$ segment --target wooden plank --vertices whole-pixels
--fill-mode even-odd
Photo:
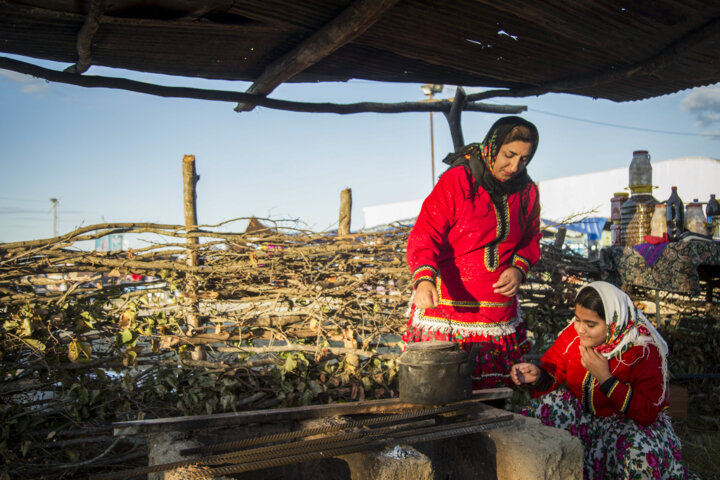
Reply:
[[[339,15],[287,54],[271,63],[248,89],[245,93],[264,95],[271,93],[277,86],[321,60],[328,56],[339,48],[361,35],[376,22],[385,12],[396,4],[400,0],[356,0]],[[255,106],[242,103],[238,103],[235,110],[240,111],[252,110]]]
[[[427,408],[427,406],[400,402],[399,398],[332,404],[315,405],[251,411],[226,413],[207,415],[175,417],[121,422],[114,422],[114,435],[132,435],[174,431],[184,431],[216,428],[255,423],[268,423],[345,415],[364,414],[381,414]],[[508,388],[474,390],[472,397],[468,401],[485,401],[495,399],[511,398],[512,390]]]

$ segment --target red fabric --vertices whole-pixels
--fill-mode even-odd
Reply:
[[[515,317],[517,308],[515,299],[494,293],[492,286],[504,270],[514,265],[525,273],[540,258],[539,203],[537,187],[533,184],[530,188],[525,215],[530,220],[524,225],[520,213],[520,192],[507,196],[508,219],[498,218],[503,212],[496,212],[488,193],[481,189],[476,195],[471,195],[471,178],[465,168],[461,166],[451,169],[441,176],[436,186],[423,204],[421,212],[409,236],[407,251],[407,261],[416,278],[428,275],[428,266],[437,271],[441,306],[436,309],[426,310],[424,315],[466,323],[491,323],[505,321]],[[510,226],[505,238],[497,247],[498,260],[496,269],[489,268],[486,262],[487,245],[497,239],[501,221]],[[473,306],[464,308],[456,302],[469,302]]]
[[[512,385],[508,374],[513,363],[521,362],[529,347],[524,326],[518,317],[517,299],[494,293],[492,286],[506,268],[517,267],[525,275],[540,257],[539,204],[537,186],[530,184],[524,203],[525,213],[521,215],[521,192],[509,195],[503,209],[497,212],[487,192],[480,188],[476,194],[471,194],[472,178],[465,166],[458,166],[447,171],[427,198],[408,240],[407,260],[416,284],[422,280],[435,281],[440,298],[438,308],[422,310],[412,306],[408,328],[403,337],[404,342],[430,341],[434,339],[458,342],[468,351],[474,343],[482,343],[474,376],[474,388]]]
[[[669,242],[669,237],[666,231],[660,237],[656,236],[646,235],[644,237],[645,242],[653,245],[665,243]]]
[[[624,353],[609,360],[610,372],[619,380],[607,397],[599,388],[599,384],[581,364],[578,335],[572,324],[561,333],[552,346],[541,358],[541,367],[554,377],[554,384],[548,391],[553,390],[565,382],[568,388],[595,415],[607,417],[617,414],[622,414],[646,426],[654,422],[658,413],[669,405],[665,397],[659,405],[655,405],[663,394],[662,362],[659,350],[653,345],[632,347]],[[593,386],[591,395],[584,394],[583,384]],[[533,396],[539,396],[547,392],[534,391]]]

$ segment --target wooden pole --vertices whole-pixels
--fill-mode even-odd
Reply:
[[[435,188],[435,172],[434,149],[434,135],[433,116],[433,112],[430,112],[430,139],[431,161],[431,175],[432,187]],[[433,97],[432,93],[428,96],[431,101]]]
[[[199,178],[196,174],[194,155],[185,155],[182,162],[185,224],[187,233],[197,230],[196,185]],[[189,328],[188,334],[192,335],[199,327],[197,292],[195,277],[187,273],[184,291],[185,295],[186,323]],[[198,249],[199,242],[197,237],[187,236],[187,264],[191,267],[199,266]],[[192,353],[192,360],[205,360],[205,354],[203,345],[194,346]]]
[[[339,218],[338,235],[348,235],[350,232],[351,219],[352,197],[351,188],[346,188],[341,192],[340,211]]]
[[[184,87],[173,87],[157,85],[127,79],[92,75],[80,75],[56,71],[37,66],[21,61],[0,56],[0,68],[5,69],[55,82],[92,88],[106,88],[119,89],[168,98],[189,98],[214,101],[236,102],[268,108],[297,112],[318,113],[352,114],[368,112],[381,113],[394,113],[444,111],[450,108],[450,101],[425,102],[409,102],[391,103],[365,102],[346,104],[294,102],[269,98],[263,96],[238,92]],[[465,106],[466,111],[508,114],[517,114],[527,110],[526,106],[497,105],[469,101]],[[534,90],[526,96],[536,95]],[[492,98],[491,94],[484,98]]]
[[[449,125],[451,135],[455,152],[459,151],[465,144],[461,124],[461,113],[465,107],[467,95],[462,87],[458,85],[450,110],[444,113]]]

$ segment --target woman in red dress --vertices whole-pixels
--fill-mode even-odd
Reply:
[[[528,363],[516,364],[512,370],[513,383],[529,385],[535,400],[519,413],[538,418],[546,425],[564,429],[580,439],[584,447],[584,479],[676,479],[697,478],[682,466],[681,446],[666,412],[668,405],[667,344],[654,327],[626,294],[610,283],[597,281],[582,288],[576,297],[575,318],[543,356],[539,366]]]
[[[512,365],[523,361],[523,354],[528,348],[525,328],[521,318],[516,293],[532,265],[540,258],[539,201],[537,188],[525,170],[537,148],[539,135],[535,126],[519,117],[504,117],[494,123],[482,143],[467,145],[462,151],[449,155],[444,161],[450,165],[424,203],[408,239],[407,260],[414,277],[414,290],[409,323],[403,339],[406,343],[435,340],[459,342],[462,348],[469,351],[475,343],[480,344],[473,384],[474,389],[512,385],[509,374]]]

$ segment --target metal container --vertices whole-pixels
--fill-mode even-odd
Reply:
[[[612,222],[610,229],[611,233],[611,246],[622,246],[621,227],[620,221],[618,220]]]
[[[475,368],[477,351],[480,345],[474,345],[470,353],[460,349],[458,343],[439,341],[411,343],[401,356],[399,362],[399,397],[402,402],[427,405],[445,404],[470,398],[472,394],[472,382],[471,375]]]
[[[632,196],[621,206],[621,230],[622,244],[625,246],[633,246],[645,242],[644,237],[650,234],[651,230],[651,221],[657,201],[650,193],[651,187],[645,186],[631,186]]]
[[[615,221],[621,221],[621,207],[624,202],[628,200],[629,194],[626,192],[616,192],[611,199],[611,211],[610,220],[614,222]]]
[[[633,152],[633,156],[629,170],[629,185],[631,189],[634,187],[650,187],[652,184],[652,168],[648,151],[644,150],[638,150]]]

